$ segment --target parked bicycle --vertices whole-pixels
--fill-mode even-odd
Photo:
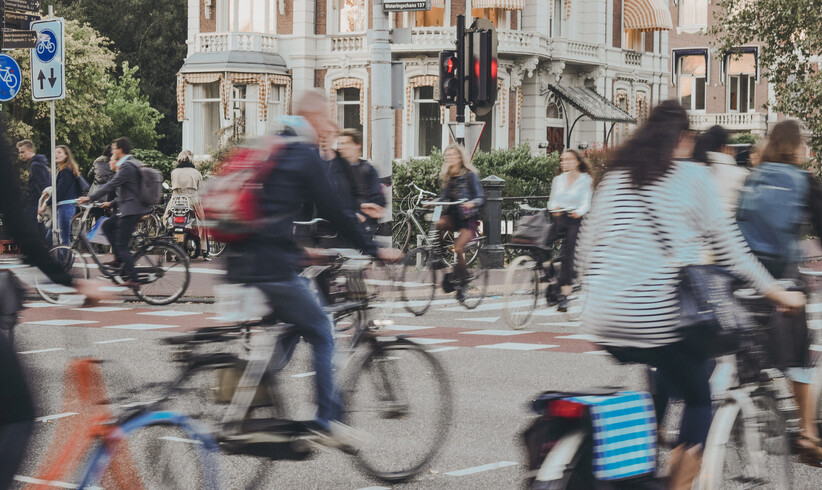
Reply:
[[[450,254],[445,248],[440,246],[438,231],[435,226],[430,226],[425,246],[416,248],[407,253],[403,266],[400,284],[400,293],[406,310],[418,316],[422,315],[430,308],[436,293],[438,283],[437,271],[450,267],[447,258]],[[485,257],[478,253],[473,263],[468,266],[468,278],[460,279],[453,273],[445,274],[443,278],[443,290],[448,293],[464,287],[464,294],[459,300],[467,309],[474,309],[483,301],[487,291],[489,275]],[[444,206],[461,205],[464,200],[451,202],[437,201],[422,202],[421,204],[433,207],[433,222],[436,223],[440,217]],[[481,242],[481,238],[475,237],[474,241]]]
[[[190,281],[189,260],[185,253],[176,246],[161,238],[148,239],[138,235],[134,237],[134,255],[135,269],[140,287],[134,294],[141,300],[153,305],[163,305],[172,303],[181,297],[187,289]],[[120,268],[108,265],[102,262],[81,225],[77,238],[70,246],[60,245],[51,249],[49,254],[73,276],[80,278],[90,278],[92,268],[97,270],[99,274],[117,284],[124,282],[120,276]],[[36,284],[37,291],[44,300],[53,303],[61,303],[65,288],[49,284]],[[80,223],[87,223],[90,210],[100,206],[96,203],[77,205],[85,211]],[[102,233],[99,226],[95,233]]]

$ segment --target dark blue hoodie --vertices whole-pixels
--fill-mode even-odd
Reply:
[[[48,162],[45,156],[41,154],[36,154],[30,162],[28,185],[25,199],[27,203],[36,206],[43,190],[51,185],[51,176]]]

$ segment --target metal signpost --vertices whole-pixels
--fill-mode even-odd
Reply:
[[[55,100],[65,99],[65,63],[64,22],[62,18],[52,18],[53,12],[49,6],[49,19],[32,22],[31,27],[37,34],[37,45],[31,52],[32,97],[34,101],[49,101],[50,105],[51,139],[51,169],[53,194],[52,205],[52,242],[56,244],[59,235],[57,213],[55,143]]]

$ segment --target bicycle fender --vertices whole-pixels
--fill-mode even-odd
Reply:
[[[565,471],[572,463],[588,435],[587,431],[583,429],[578,429],[567,434],[562,437],[551,450],[546,457],[537,473],[533,488],[540,488],[540,483],[560,481],[565,477]]]

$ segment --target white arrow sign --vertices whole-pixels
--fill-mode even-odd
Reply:
[[[31,50],[32,97],[35,101],[59,100],[65,98],[65,60],[64,23],[62,18],[36,21],[31,23],[31,29],[37,33],[37,43],[35,48]]]

